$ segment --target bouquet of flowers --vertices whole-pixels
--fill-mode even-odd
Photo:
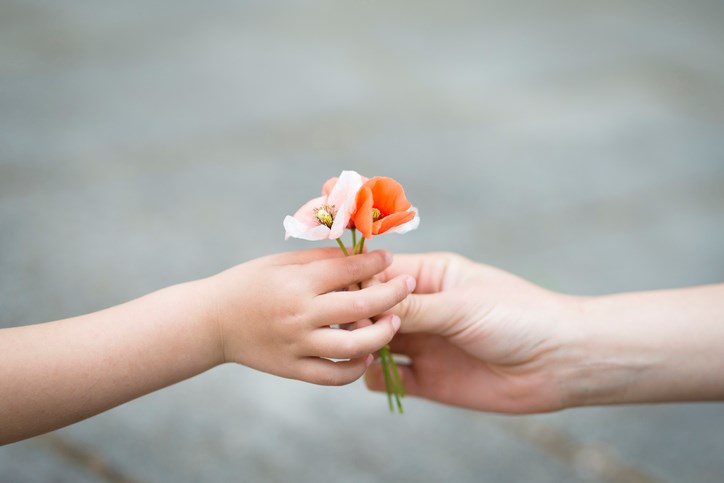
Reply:
[[[291,237],[309,240],[335,239],[346,256],[363,253],[366,240],[384,233],[395,233],[402,234],[417,228],[419,224],[419,217],[416,210],[407,199],[401,185],[393,179],[385,177],[366,178],[354,171],[343,171],[339,177],[332,178],[325,182],[322,189],[322,196],[315,198],[305,204],[292,216],[287,216],[284,221],[287,239]],[[395,404],[399,413],[403,412],[401,401],[405,391],[388,345],[379,350],[379,358],[382,366],[390,410],[394,412]],[[351,254],[341,238],[347,228],[351,231],[352,245]]]

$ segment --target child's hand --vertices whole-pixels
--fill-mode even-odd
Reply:
[[[400,322],[398,316],[386,316],[373,323],[365,320],[387,311],[404,299],[414,289],[415,281],[410,275],[401,275],[381,284],[358,291],[344,291],[346,287],[369,279],[389,266],[393,258],[388,252],[378,251],[345,258],[338,249],[317,249],[280,254],[257,259],[230,269],[204,281],[214,305],[212,320],[218,324],[221,358],[225,362],[235,362],[276,375],[324,385],[338,385],[350,383],[363,375],[372,358],[371,354],[389,342],[399,328]],[[356,330],[344,330],[328,326],[355,323]],[[334,363],[327,359],[350,359]]]
[[[224,362],[238,362],[273,374],[321,384],[345,384],[362,376],[371,358],[370,354],[389,342],[399,327],[399,318],[390,316],[373,323],[369,318],[391,309],[414,289],[414,279],[406,274],[365,290],[333,292],[373,277],[391,264],[391,255],[385,251],[345,258],[335,248],[282,254],[254,260],[208,278],[168,287],[131,301],[101,311],[57,321],[0,330],[0,395],[0,446],[73,423],[150,392],[188,378]],[[346,324],[355,330],[331,329],[333,324]],[[341,363],[323,358],[350,359]]]

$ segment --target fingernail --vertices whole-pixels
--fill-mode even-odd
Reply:
[[[391,321],[392,326],[395,331],[395,332],[399,329],[401,324],[401,319],[397,316],[392,314]]]
[[[366,357],[365,362],[366,367],[369,367],[372,363],[374,359],[374,355],[370,354]]]
[[[413,292],[416,286],[416,280],[412,277],[407,277],[406,282],[409,292]]]

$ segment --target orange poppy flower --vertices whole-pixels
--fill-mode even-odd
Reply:
[[[363,184],[356,196],[356,210],[351,219],[356,227],[366,239],[370,239],[373,235],[381,234],[391,230],[399,232],[408,230],[397,228],[417,219],[416,212],[406,197],[402,186],[393,179],[385,177],[373,177]],[[409,230],[416,228],[416,226],[409,226]]]

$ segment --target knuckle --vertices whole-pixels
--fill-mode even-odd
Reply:
[[[380,270],[388,265],[387,261],[387,255],[385,251],[381,250],[377,250],[371,254],[374,258],[371,258],[375,264],[376,268],[379,268]]]
[[[371,304],[370,301],[364,298],[356,298],[352,303],[352,309],[355,314],[368,314],[371,308]]]
[[[438,259],[449,260],[457,258],[461,256],[453,252],[447,251],[441,251],[437,252],[434,252],[430,254],[430,256]]]
[[[364,369],[360,370],[350,371],[344,371],[340,369],[340,370],[332,372],[330,386],[341,386],[349,384],[356,380],[364,374]]]
[[[431,253],[430,256],[433,260],[437,260],[442,266],[447,267],[451,265],[460,264],[460,263],[468,260],[467,258],[461,255],[453,252],[444,251],[440,252]]]
[[[338,386],[343,384],[339,376],[336,371],[330,370],[323,371],[318,371],[314,378],[316,378],[315,383],[319,385],[328,386]]]
[[[421,309],[419,301],[416,297],[407,297],[401,304],[401,311],[400,318],[416,319],[418,316]]]
[[[347,274],[351,280],[357,281],[361,279],[362,267],[361,262],[357,259],[361,258],[356,256],[345,259],[345,263]]]
[[[388,321],[386,325],[386,338],[384,342],[383,341],[383,345],[389,343],[393,338],[396,334],[396,332],[394,328],[390,319],[388,319]]]
[[[307,325],[307,311],[303,305],[290,305],[285,311],[285,317],[282,318],[287,329],[295,333],[301,328]]]
[[[410,293],[407,286],[407,282],[405,277],[400,277],[397,283],[395,293],[394,293],[396,301],[401,301],[405,299]]]
[[[300,379],[313,384],[323,385],[323,375],[318,368],[313,366],[309,366],[302,370],[300,375]]]
[[[348,363],[340,362],[338,367],[318,366],[313,366],[307,369],[304,374],[304,380],[311,383],[324,386],[340,386],[348,384],[354,381],[363,375],[366,367],[347,367]]]
[[[342,385],[342,383],[340,379],[335,372],[331,372],[323,375],[322,380],[322,385],[329,386],[338,386]]]
[[[342,357],[353,357],[359,349],[358,344],[356,340],[350,337],[347,337],[340,339],[336,345],[339,352]],[[353,332],[349,332],[349,336],[351,336]]]

